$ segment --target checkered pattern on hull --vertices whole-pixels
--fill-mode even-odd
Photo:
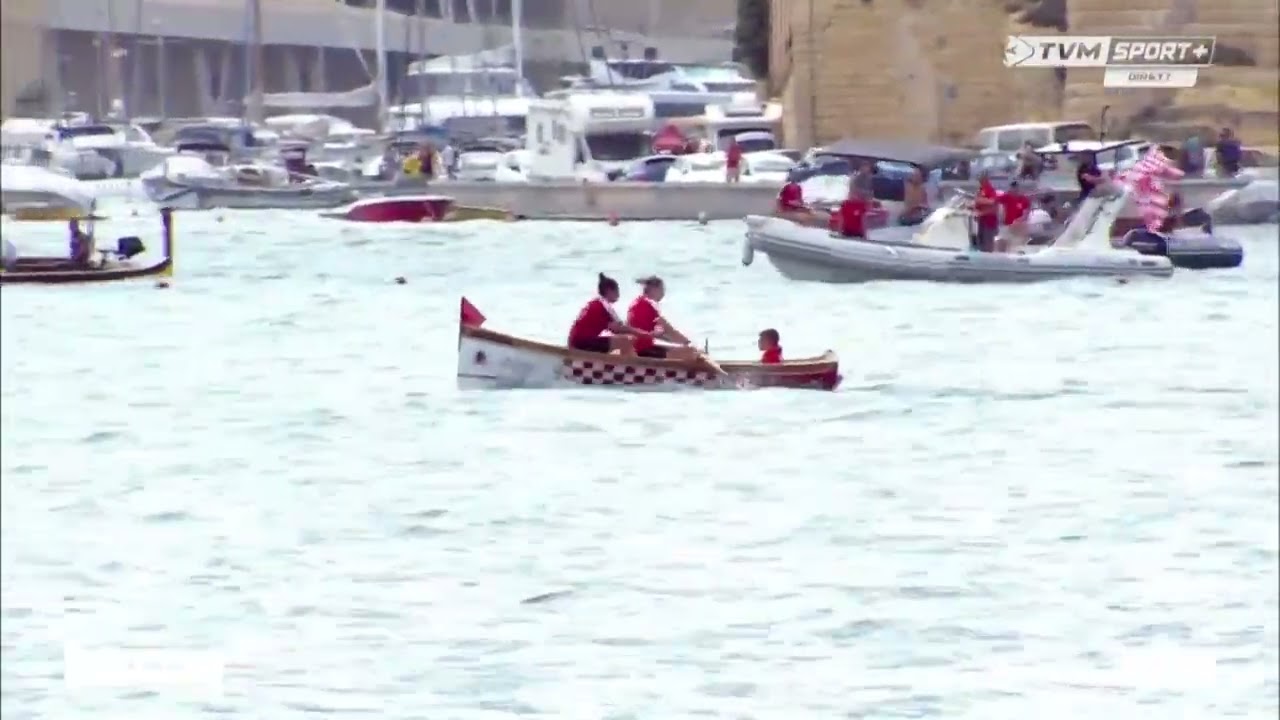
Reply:
[[[712,385],[713,375],[707,371],[685,369],[632,366],[622,363],[566,358],[563,363],[564,377],[574,383],[585,385],[624,386],[652,386],[664,384],[673,384],[700,387]]]

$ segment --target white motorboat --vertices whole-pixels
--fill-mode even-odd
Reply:
[[[3,147],[4,161],[10,163],[36,165],[79,178],[99,178],[111,176],[115,165],[112,160],[90,148],[77,147],[74,143],[60,141],[56,120],[24,118],[8,118],[0,128],[0,143]]]
[[[157,203],[188,209],[232,208],[237,209],[324,209],[336,207],[352,202],[356,195],[350,184],[291,174],[286,168],[260,163],[228,164],[227,160],[230,150],[227,146],[211,143],[192,143],[179,146],[178,153],[142,175],[141,180],[148,197]]]
[[[1046,247],[1026,246],[1011,252],[983,252],[971,249],[970,232],[972,213],[960,198],[937,210],[920,227],[890,227],[869,231],[867,240],[842,236],[820,227],[808,226],[778,217],[748,216],[742,263],[750,265],[756,251],[763,252],[781,273],[790,279],[842,283],[882,280],[922,280],[946,282],[1019,283],[1078,276],[1170,276],[1174,268],[1167,257],[1146,256],[1128,248],[1112,248],[1108,228],[1128,199],[1127,193],[1087,199],[1054,243]]]
[[[665,180],[673,183],[696,182],[709,182],[722,183],[726,181],[726,154],[721,151],[709,153],[692,154],[677,157],[668,169]],[[788,174],[796,164],[789,157],[773,151],[743,153],[740,181],[744,183],[772,183],[780,187],[786,183]]]
[[[94,167],[84,167],[75,172],[80,179],[133,178],[154,167],[173,153],[172,149],[157,145],[145,130],[134,124],[85,124],[60,126],[55,129],[56,135],[54,142],[69,145],[79,154],[86,151],[105,159],[105,165],[96,162]]]
[[[0,205],[6,213],[32,207],[77,210],[83,215],[91,211],[95,194],[87,184],[67,174],[36,166],[5,163],[0,166]]]

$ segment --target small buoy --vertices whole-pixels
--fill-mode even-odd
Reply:
[[[220,215],[216,215],[218,216],[215,216],[215,221],[220,223],[224,221],[224,216]]]
[[[138,217],[139,213],[137,209],[135,207],[131,212],[132,216],[134,217]]]
[[[707,212],[703,211],[699,211],[697,218],[699,225],[706,225],[708,222]]]
[[[157,281],[155,284],[155,288],[160,289],[165,289],[171,287],[167,281]]]
[[[1117,283],[1120,284],[1127,284],[1129,281],[1129,279],[1124,277],[1121,277],[1117,278]]]
[[[607,221],[610,226],[616,226],[621,222],[617,214],[613,212],[610,212],[607,217]]]
[[[402,276],[399,276],[394,279],[395,284],[402,285],[406,284],[407,282],[406,278]]]

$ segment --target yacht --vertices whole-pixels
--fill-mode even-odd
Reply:
[[[401,92],[409,101],[387,109],[390,120],[388,132],[412,131],[423,125],[442,125],[449,137],[518,137],[524,134],[530,99],[538,95],[521,74],[507,48],[466,56],[450,56],[415,62],[409,66]]]
[[[564,78],[564,82],[570,89],[612,88],[629,92],[645,92],[653,99],[656,116],[659,122],[699,118],[704,115],[709,105],[739,105],[756,101],[757,87],[744,66],[736,63],[701,64],[668,62],[657,59],[655,54],[648,50],[646,59],[611,59],[598,57],[589,61],[586,75]]]

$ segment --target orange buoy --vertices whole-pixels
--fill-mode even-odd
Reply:
[[[607,217],[607,221],[610,226],[616,226],[620,224],[620,220],[616,212],[610,212]]]

